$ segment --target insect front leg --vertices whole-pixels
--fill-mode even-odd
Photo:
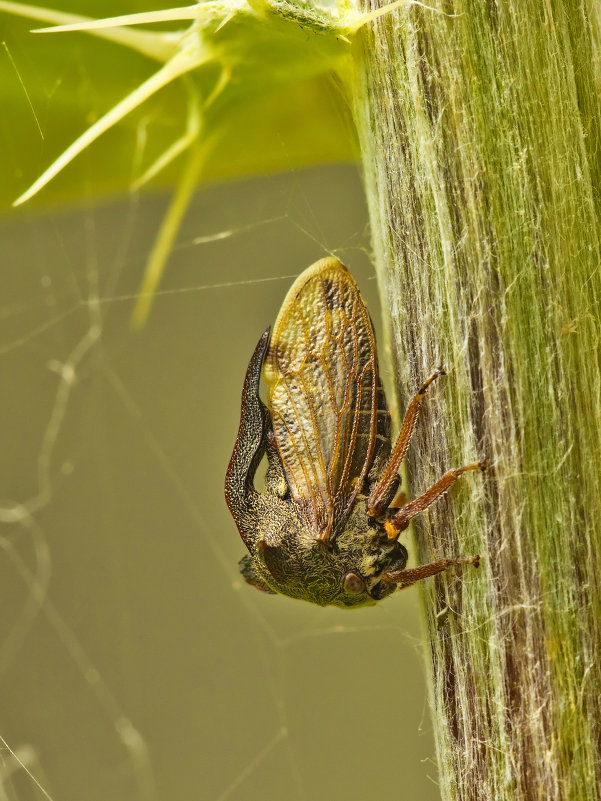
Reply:
[[[451,567],[458,565],[472,565],[478,568],[480,557],[478,556],[453,559],[443,559],[417,568],[386,572],[382,573],[382,579],[385,583],[392,584],[396,584],[398,589],[402,589],[409,586],[421,580],[438,574],[447,570]]]
[[[266,453],[268,461],[268,467],[265,479],[265,487],[267,491],[282,499],[289,495],[289,490],[274,433],[270,425],[265,436],[266,448]]]
[[[269,343],[270,327],[261,336],[247,369],[242,396],[240,425],[232,456],[227,469],[225,484],[225,498],[243,541],[249,550],[255,537],[256,523],[253,511],[257,504],[258,494],[254,487],[254,477],[266,447],[266,434],[268,413],[259,396],[259,384],[264,357]]]
[[[276,594],[272,588],[267,583],[257,570],[256,565],[248,554],[239,561],[239,569],[241,574],[247,583],[261,591],[268,594]]]
[[[485,471],[488,466],[488,460],[483,461],[452,470],[448,472],[424,493],[404,506],[388,519],[384,523],[389,539],[397,539],[401,531],[407,528],[412,518],[424,511],[452,486],[462,474],[469,471],[478,470]]]
[[[408,406],[398,438],[392,453],[384,470],[370,496],[368,506],[370,516],[377,517],[383,513],[393,499],[395,493],[390,492],[391,485],[396,479],[400,467],[408,447],[418,416],[421,404],[431,383],[437,378],[445,373],[442,368],[437,368],[434,372],[420,388]]]

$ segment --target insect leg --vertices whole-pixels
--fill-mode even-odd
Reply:
[[[247,554],[239,561],[239,571],[247,583],[261,591],[270,594],[276,594],[269,586],[258,572],[252,558]]]
[[[400,532],[407,528],[412,518],[426,509],[452,486],[464,472],[475,470],[485,471],[488,466],[488,460],[483,461],[452,470],[448,472],[424,493],[404,506],[384,523],[389,539],[397,539]]]
[[[268,462],[268,467],[265,479],[265,487],[267,491],[272,493],[281,498],[288,496],[289,490],[281,460],[274,432],[270,426],[266,434],[266,451]]]
[[[420,407],[429,385],[437,378],[445,373],[442,368],[437,368],[424,384],[420,388],[408,406],[398,438],[392,453],[384,470],[370,496],[368,503],[369,516],[378,517],[384,511],[391,500],[389,492],[391,484],[395,479],[409,444],[418,416]]]
[[[261,337],[256,347],[247,369],[242,395],[241,416],[238,434],[231,459],[228,466],[225,483],[225,496],[227,504],[236,523],[243,541],[249,548],[252,541],[255,527],[251,515],[252,508],[258,496],[253,483],[256,470],[265,450],[265,433],[267,421],[267,412],[259,396],[259,384],[264,356],[269,343],[270,329],[268,328]]]
[[[417,568],[386,572],[382,573],[382,580],[387,583],[394,583],[400,589],[411,585],[422,579],[436,575],[454,566],[468,564],[478,568],[480,557],[478,556],[453,559],[443,559]]]

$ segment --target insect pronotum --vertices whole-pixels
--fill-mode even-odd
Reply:
[[[400,483],[398,471],[407,449],[426,390],[443,371],[439,368],[425,381],[408,406],[396,444],[391,448],[391,421],[379,376],[375,340],[370,318],[355,281],[342,263],[335,258],[324,258],[305,270],[291,287],[273,328],[262,333],[249,364],[243,388],[240,427],[226,476],[225,497],[248,553],[240,561],[240,570],[247,582],[266,592],[277,593],[319,604],[349,608],[373,604],[397,590],[461,564],[479,566],[479,556],[445,559],[407,570],[407,551],[397,538],[414,516],[423,511],[451,487],[464,472],[487,468],[485,460],[448,472],[428,490],[399,509],[390,509]],[[268,464],[263,493],[254,487],[255,473],[264,455]],[[261,372],[267,388],[267,406],[259,397]]]

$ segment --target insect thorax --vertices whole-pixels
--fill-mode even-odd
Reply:
[[[326,543],[318,541],[303,521],[295,504],[268,496],[262,496],[261,508],[257,516],[257,539],[250,556],[243,559],[240,565],[241,571],[247,581],[265,590],[308,601],[322,606],[333,605],[345,608],[371,605],[395,591],[394,585],[385,583],[381,577],[384,570],[403,570],[407,561],[407,550],[397,541],[390,541],[382,524],[368,517],[365,498],[359,497],[343,526],[333,533],[331,540]],[[350,574],[358,580],[344,582]],[[352,591],[346,590],[350,583]]]

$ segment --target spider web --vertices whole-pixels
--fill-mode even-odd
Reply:
[[[181,230],[149,321],[142,333],[131,333],[130,319],[145,261],[168,200],[158,195],[101,205],[90,198],[78,209],[50,216],[28,213],[6,220],[0,231],[4,265],[0,312],[1,429],[4,446],[0,490],[0,800],[122,801],[259,799],[357,799],[377,796],[438,798],[425,702],[415,592],[401,594],[373,609],[345,612],[262,595],[240,581],[236,565],[244,550],[223,500],[223,477],[238,426],[239,400],[245,368],[260,333],[273,320],[292,278],[316,259],[333,252],[352,268],[373,313],[377,308],[376,289],[366,252],[365,212],[358,175],[351,168],[331,168],[204,190],[197,195]]]

